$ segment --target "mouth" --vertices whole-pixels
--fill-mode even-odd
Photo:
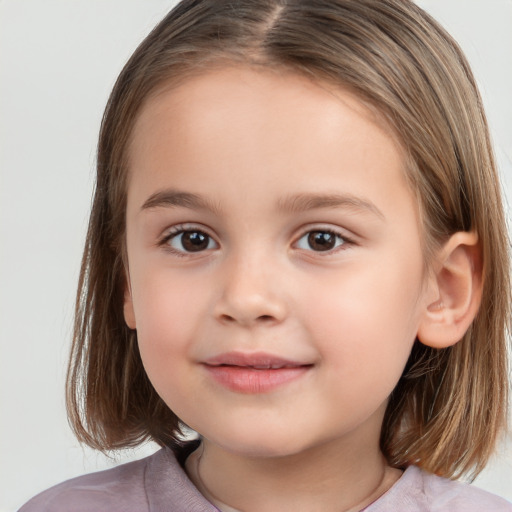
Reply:
[[[231,352],[216,356],[204,362],[204,367],[210,376],[219,384],[231,391],[248,394],[267,393],[292,382],[306,375],[314,365],[310,363],[304,363],[282,358],[274,355],[263,353],[256,353],[248,354],[236,352]]]

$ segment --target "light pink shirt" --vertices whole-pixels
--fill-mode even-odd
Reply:
[[[162,449],[151,456],[104,471],[85,475],[62,483],[39,494],[22,507],[19,512],[205,512],[218,512],[217,508],[205,499],[189,479],[170,449]],[[475,487],[429,474],[414,466],[410,466],[402,476],[383,496],[366,508],[363,512],[512,512],[512,504],[503,499]]]

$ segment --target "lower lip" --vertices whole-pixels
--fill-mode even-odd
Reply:
[[[287,368],[271,369],[258,369],[240,366],[215,366],[205,365],[205,367],[213,379],[228,389],[236,392],[250,394],[266,393],[298,379],[306,374],[311,368],[311,366],[303,366]]]

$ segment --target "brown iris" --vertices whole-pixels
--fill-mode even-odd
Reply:
[[[197,231],[186,231],[181,234],[181,242],[184,249],[189,252],[196,252],[201,251],[207,249],[209,242],[209,236],[203,232]]]
[[[318,251],[326,251],[330,250],[334,248],[336,244],[336,235],[330,232],[324,231],[311,231],[308,236],[308,244],[313,250]]]

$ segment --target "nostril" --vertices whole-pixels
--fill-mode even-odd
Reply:
[[[270,315],[262,315],[257,318],[257,320],[258,320],[266,322],[274,320],[274,318]]]
[[[275,318],[271,315],[260,315],[254,320],[257,322],[267,323],[275,321]],[[238,320],[232,316],[227,314],[224,314],[220,316],[220,320],[226,323],[232,323],[240,321]]]
[[[235,317],[234,319],[232,316],[225,314],[224,314],[220,316],[221,320],[226,322],[231,323],[235,321]]]
[[[221,297],[214,306],[213,314],[216,319],[226,325],[231,325],[237,323],[241,325],[249,326],[253,325],[270,326],[281,322],[286,316],[286,308],[284,302],[280,299],[254,294],[245,293],[245,295],[240,294],[228,295]]]

